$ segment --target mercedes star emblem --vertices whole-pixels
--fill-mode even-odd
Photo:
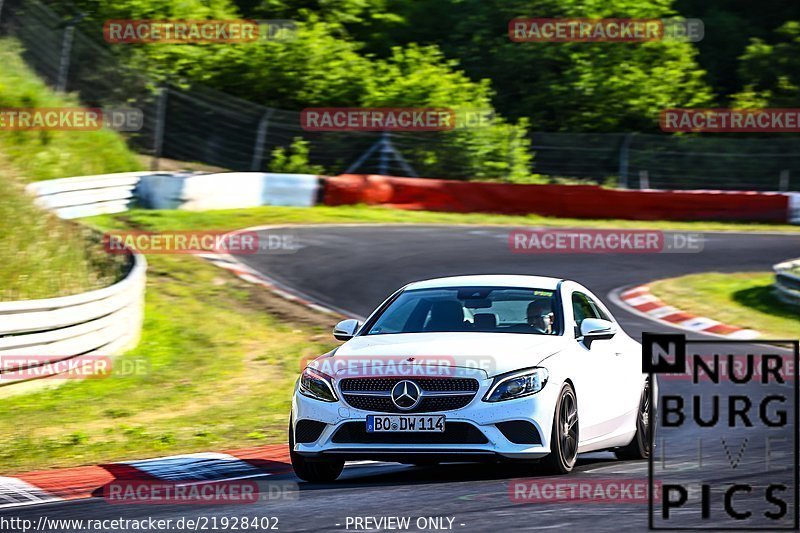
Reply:
[[[397,383],[392,389],[391,394],[391,398],[395,406],[400,410],[407,411],[412,409],[417,406],[421,398],[421,391],[418,385],[412,381],[404,380]]]

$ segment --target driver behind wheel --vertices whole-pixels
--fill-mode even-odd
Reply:
[[[554,315],[550,298],[531,301],[527,308],[527,320],[528,324],[539,332],[545,334],[552,334]]]

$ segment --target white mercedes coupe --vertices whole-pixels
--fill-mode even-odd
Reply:
[[[334,481],[341,473],[346,460],[379,460],[421,465],[447,462],[519,460],[537,462],[544,470],[561,475],[572,471],[578,453],[609,449],[623,459],[645,459],[650,454],[649,379],[642,371],[642,346],[626,334],[600,300],[577,282],[545,277],[510,275],[479,275],[442,278],[411,283],[391,295],[362,324],[353,319],[341,321],[334,329],[334,337],[347,342],[308,364],[297,382],[292,403],[289,432],[291,462],[298,478],[314,482]]]

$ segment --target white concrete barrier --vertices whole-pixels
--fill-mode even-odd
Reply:
[[[789,197],[789,223],[794,224],[800,224],[800,193],[788,193]]]
[[[10,302],[0,302],[0,387],[60,374],[65,367],[52,364],[60,361],[74,363],[96,356],[115,356],[135,346],[140,335],[144,313],[144,300],[146,276],[146,259],[140,255],[131,255],[129,269],[124,278],[111,286],[88,292],[64,297]],[[132,205],[141,177],[153,173],[143,171],[50,180],[31,183],[25,189],[36,197],[34,201],[38,206],[56,213],[59,217],[69,219],[125,211]],[[25,366],[31,370],[20,374],[16,365],[23,360],[36,361]]]
[[[144,207],[156,209],[177,209],[197,211],[217,209],[229,209],[253,207],[266,205],[310,207],[316,204],[319,187],[319,179],[316,175],[294,174],[278,174],[251,172],[229,172],[204,174],[183,173],[168,175],[150,175],[142,177],[137,193],[139,200]]]
[[[132,255],[129,270],[124,278],[111,286],[80,294],[56,298],[8,302],[0,302],[0,387],[60,373],[58,369],[48,375],[43,369],[58,361],[75,361],[95,356],[114,356],[134,347],[138,341],[144,314],[144,304],[146,261],[142,255]],[[20,356],[29,356],[36,364],[28,364],[23,368],[38,369],[42,374],[32,378],[37,372],[14,373],[21,369],[14,361],[20,361]]]
[[[800,306],[800,259],[796,259],[774,265],[773,269],[775,273],[775,287],[777,296],[786,303]]]
[[[320,187],[320,180],[318,176],[302,174],[267,174],[264,181],[264,192],[263,199],[264,205],[310,207],[316,205]]]
[[[142,171],[82,177],[76,177],[36,182],[30,184],[25,188],[36,197],[35,203],[43,208],[55,211],[59,217],[69,219],[123,211],[127,210],[134,200],[136,187],[142,176],[153,173]]]

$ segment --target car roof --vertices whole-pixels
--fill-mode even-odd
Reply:
[[[441,288],[464,286],[489,286],[531,288],[550,290],[555,290],[562,279],[556,278],[540,276],[516,275],[470,275],[468,276],[457,276],[438,278],[419,281],[408,284],[405,288],[407,290],[418,289]]]

